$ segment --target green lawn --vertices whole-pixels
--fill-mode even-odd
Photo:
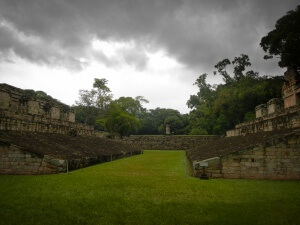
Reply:
[[[267,181],[218,179],[212,180],[201,180],[189,176],[184,151],[145,151],[143,155],[137,156],[94,166],[66,174],[35,176],[0,176],[0,224],[6,225],[13,224],[61,224],[172,224],[236,224],[240,225],[247,224],[289,224],[300,224],[300,182],[294,181]]]

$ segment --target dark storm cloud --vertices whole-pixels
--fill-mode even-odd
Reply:
[[[272,71],[276,64],[264,64],[262,57],[263,53],[259,46],[260,38],[274,28],[276,20],[281,17],[288,11],[294,9],[298,3],[298,0],[254,0],[250,1],[242,0],[232,0],[228,1],[216,0],[205,1],[201,0],[104,0],[0,0],[0,55],[7,57],[12,55],[16,55],[32,62],[64,66],[74,69],[80,69],[86,67],[86,61],[95,59],[112,66],[119,64],[121,60],[111,59],[98,52],[93,51],[90,41],[96,38],[102,40],[124,42],[133,42],[142,47],[135,50],[125,49],[119,52],[119,58],[124,58],[123,62],[141,69],[147,67],[147,56],[144,50],[151,51],[162,49],[185,65],[204,70],[210,70],[219,61],[225,58],[232,58],[242,53],[249,54],[252,62],[267,71]]]

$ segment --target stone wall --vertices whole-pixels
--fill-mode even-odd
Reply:
[[[284,80],[285,80],[284,84],[282,88],[282,91],[284,103],[284,107],[287,108],[295,106],[300,104],[300,85],[299,74],[297,70],[290,68],[284,74]]]
[[[97,136],[101,137],[105,134],[101,132],[95,131],[93,127],[83,124],[75,123],[58,119],[43,117],[45,116],[30,114],[17,114],[13,112],[2,110],[0,108],[0,130],[28,131],[35,132],[49,133],[72,134],[74,131],[76,135],[91,136]]]
[[[132,136],[122,139],[122,142],[132,145],[144,150],[186,150],[194,147],[201,144],[218,139],[219,139],[219,136],[213,136],[215,135],[208,136],[178,135],[152,135],[154,136],[148,135],[132,135]]]
[[[47,100],[40,98],[35,98],[28,96],[24,90],[5,84],[0,84],[0,109],[14,112],[18,114],[23,114],[38,115],[43,116],[50,119],[52,118],[70,122],[75,122],[75,118],[74,113],[69,106],[62,103],[56,102],[50,102]]]
[[[87,157],[76,159],[59,159],[52,157],[48,155],[38,154],[34,152],[23,149],[21,147],[4,142],[0,140],[0,174],[16,174],[29,175],[48,174],[52,174],[65,172],[74,170],[97,164],[111,161],[135,155],[141,154],[141,151],[135,151],[129,152],[117,153],[106,155]]]
[[[93,127],[87,125],[75,123],[75,115],[71,108],[63,103],[51,102],[38,98],[33,99],[33,98],[27,96],[24,90],[5,84],[0,84],[0,130],[7,130],[28,131],[48,133],[54,133],[78,135],[91,136],[104,136],[104,133],[95,131]]]
[[[277,98],[269,100],[267,104],[263,104],[259,105],[255,108],[256,120],[248,123],[242,123],[236,125],[235,129],[227,131],[226,136],[230,137],[235,136],[245,135],[249,133],[254,133],[264,131],[269,131],[281,129],[292,128],[300,126],[300,82],[299,78],[300,76],[297,70],[290,68],[284,74],[284,83],[282,89],[282,98]]]
[[[286,137],[261,145],[248,149],[247,149],[230,154],[205,160],[204,161],[208,162],[207,174],[213,178],[236,178],[259,179],[286,180],[300,180],[300,150],[299,146],[300,142],[300,133],[296,133]],[[200,176],[202,169],[198,165],[199,162],[193,162],[196,176]]]
[[[227,131],[226,134],[227,137],[236,136],[247,135],[245,134],[260,132],[265,131],[269,131],[282,129],[298,127],[300,126],[300,106],[298,105],[286,109],[278,110],[274,112],[272,111],[276,109],[276,106],[269,104],[269,107],[265,106],[265,107],[261,105],[257,107],[256,114],[258,118],[253,121],[245,123],[237,124],[235,127],[235,129]],[[268,114],[268,108],[272,113]]]
[[[54,159],[45,155],[45,156],[24,150],[17,146],[8,144],[0,141],[0,174],[25,174],[29,175],[34,174],[50,174],[62,172],[66,172],[67,164],[65,160]]]

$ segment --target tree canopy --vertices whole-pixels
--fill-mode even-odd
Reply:
[[[265,103],[272,98],[281,97],[281,89],[283,81],[283,77],[266,77],[268,76],[259,77],[257,72],[252,71],[252,70],[245,72],[247,67],[251,65],[249,57],[242,53],[239,57],[235,57],[231,63],[229,59],[225,59],[216,64],[217,72],[213,72],[222,76],[225,84],[221,84],[212,86],[206,82],[207,74],[200,75],[194,84],[198,86],[199,92],[195,95],[191,95],[189,100],[187,102],[188,107],[192,109],[189,116],[189,124],[185,130],[190,134],[222,134],[227,130],[233,128],[236,124],[250,120],[255,118],[254,110],[257,105]],[[233,75],[229,75],[226,71],[226,66],[231,64],[233,67]]]
[[[108,108],[108,110],[105,119],[101,119],[97,122],[103,123],[104,126],[108,132],[114,136],[116,135],[120,135],[120,137],[127,136],[135,133],[139,130],[140,126],[140,122],[137,117],[136,118],[133,114],[129,114],[124,111],[119,105],[115,103],[111,103]]]
[[[147,111],[141,104],[149,102],[142,96],[138,96],[134,98],[130,97],[121,97],[117,100],[113,100],[113,96],[109,87],[107,86],[108,80],[95,78],[94,81],[92,90],[79,90],[79,99],[73,107],[76,113],[76,121],[79,122],[94,126],[98,130],[103,130],[109,132],[113,136],[119,135],[121,137],[136,133],[139,129],[141,125],[139,118]]]
[[[277,56],[280,58],[279,65],[281,67],[293,68],[299,71],[300,69],[300,5],[298,5],[296,9],[290,11],[285,15],[276,21],[275,29],[271,31],[265,36],[261,40],[260,45],[263,49],[269,55],[265,55],[265,59],[273,58],[273,56]]]
[[[94,79],[93,88],[90,90],[79,90],[79,100],[75,103],[80,106],[95,107],[96,107],[102,110],[112,101],[113,94],[112,96],[111,91],[107,85],[108,81],[104,78],[100,79],[96,78]]]

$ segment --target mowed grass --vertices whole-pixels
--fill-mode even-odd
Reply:
[[[184,151],[145,151],[143,155],[133,157],[102,164],[64,174],[37,176],[0,176],[0,224],[6,225],[11,224],[108,224],[227,224],[300,224],[300,182],[292,181],[226,180],[228,179],[202,180],[189,176]]]

